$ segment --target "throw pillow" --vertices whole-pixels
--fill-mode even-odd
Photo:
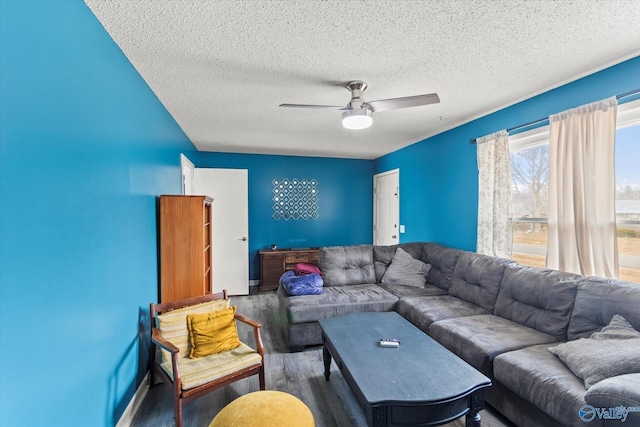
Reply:
[[[419,287],[424,287],[427,275],[431,268],[431,264],[427,264],[420,260],[414,258],[401,248],[398,248],[391,263],[386,270],[380,282],[388,284],[407,285]]]
[[[583,380],[587,389],[604,379],[620,375],[632,373],[640,373],[640,360],[638,356],[640,349],[640,332],[636,331],[621,315],[615,315],[609,324],[600,331],[592,334],[590,338],[584,338],[564,343],[548,349],[554,354],[577,376]]]
[[[234,317],[236,310],[236,306],[231,307],[213,312],[200,314],[191,314],[187,316],[187,321],[191,346],[190,358],[197,358],[207,356],[236,348],[241,345],[238,335]]]
[[[323,293],[323,278],[318,274],[307,274],[299,276],[298,277],[294,271],[287,271],[280,278],[279,283],[289,295],[295,296],[306,295],[318,295]]]
[[[612,318],[609,324],[603,328],[598,332],[593,333],[590,338],[596,340],[619,339],[640,338],[640,332],[634,329],[630,323],[626,321],[623,316],[616,314]]]

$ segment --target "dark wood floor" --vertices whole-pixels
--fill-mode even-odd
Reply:
[[[277,299],[274,292],[265,292],[245,297],[231,297],[231,304],[238,306],[238,312],[248,315],[262,324],[262,335],[265,347],[266,385],[267,389],[283,391],[298,397],[311,409],[318,427],[345,427],[349,426],[366,427],[366,421],[360,408],[337,367],[333,364],[330,382],[324,380],[321,346],[311,347],[300,353],[289,353],[282,333],[282,323],[277,311]],[[207,427],[216,414],[226,405],[241,395],[258,390],[258,377],[254,376],[213,392],[184,406],[183,419],[184,427]],[[135,427],[151,426],[158,427],[174,425],[174,411],[169,387],[159,384],[151,389],[142,403],[131,425]],[[513,426],[490,407],[481,412],[483,427],[508,427]],[[239,331],[243,341],[252,345],[252,331],[241,327]],[[446,425],[448,427],[464,427],[464,417]]]

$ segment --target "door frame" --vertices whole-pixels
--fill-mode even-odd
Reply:
[[[379,179],[386,176],[394,174],[398,175],[397,176],[397,187],[396,210],[397,214],[396,223],[398,227],[398,243],[400,243],[400,228],[399,224],[400,216],[400,169],[396,168],[385,172],[378,173],[373,176],[373,242],[374,246],[376,244],[377,232],[377,207],[378,199],[376,190],[376,186]]]
[[[184,154],[180,154],[181,166],[181,189],[182,195],[194,195],[195,179],[195,166]],[[191,169],[191,179],[189,183],[185,172],[187,169]]]

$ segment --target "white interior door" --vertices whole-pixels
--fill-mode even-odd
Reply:
[[[214,291],[220,291],[227,288],[229,295],[248,295],[249,291],[248,219],[248,171],[241,169],[227,169],[195,168],[194,180],[195,184],[195,194],[200,195],[207,195],[214,198],[212,205],[212,251],[213,287]]]
[[[374,245],[393,245],[399,243],[399,170],[396,169],[391,171],[374,175]]]

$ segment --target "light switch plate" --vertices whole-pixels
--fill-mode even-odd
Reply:
[[[399,228],[399,232],[401,233],[405,233],[405,227],[404,225],[400,225]]]

